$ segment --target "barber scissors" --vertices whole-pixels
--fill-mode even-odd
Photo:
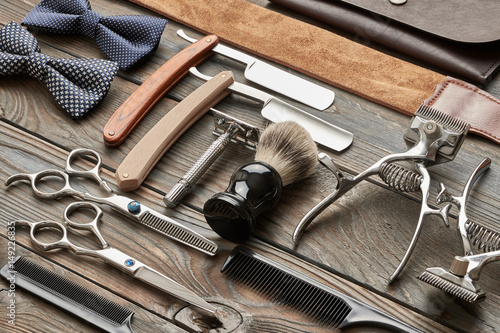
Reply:
[[[177,241],[192,247],[200,251],[210,255],[215,255],[218,248],[217,244],[174,220],[140,203],[125,196],[114,194],[112,190],[109,186],[100,176],[100,171],[102,163],[101,157],[96,151],[88,149],[74,149],[67,157],[65,168],[65,172],[59,170],[53,169],[44,170],[33,174],[21,173],[10,176],[5,182],[6,187],[18,180],[29,180],[33,191],[39,197],[47,199],[56,199],[65,196],[72,196],[80,200],[84,200],[108,205],[115,210],[152,229]],[[97,182],[109,195],[101,197],[93,195],[87,192],[76,190],[70,183],[70,176],[89,178]],[[93,156],[96,160],[94,167],[88,170],[81,170],[73,168],[72,164],[77,157],[83,157],[85,156]],[[64,183],[62,187],[54,191],[50,192],[42,190],[39,185],[43,178],[48,183],[51,178],[56,177],[62,179]]]
[[[101,233],[98,226],[103,214],[101,209],[95,204],[88,202],[74,202],[67,206],[64,212],[64,223],[49,220],[36,222],[31,222],[23,220],[15,221],[17,225],[30,227],[30,236],[34,244],[42,250],[47,251],[63,248],[69,249],[77,255],[84,255],[99,258],[113,266],[131,275],[139,280],[211,313],[215,313],[216,308],[185,287],[132,257],[112,247],[106,242]],[[71,242],[68,237],[68,228],[91,231],[99,240],[102,249],[94,250],[79,246]],[[72,221],[68,216],[77,209],[87,208],[94,210],[96,215],[91,222],[83,223]],[[49,230],[57,229],[59,231],[60,239],[49,243],[41,240],[37,236],[40,229]]]

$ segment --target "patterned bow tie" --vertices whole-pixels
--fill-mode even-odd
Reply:
[[[17,23],[11,22],[0,30],[0,75],[27,74],[36,78],[44,83],[60,105],[65,110],[74,118],[79,118],[99,103],[106,94],[114,77],[118,70],[117,63],[101,59],[55,59],[40,53],[40,46],[34,37]]]
[[[30,11],[23,20],[22,24],[34,29],[55,33],[70,34],[82,34],[95,40],[98,46],[108,59],[118,62],[119,67],[124,71],[143,58],[153,53],[157,48],[163,31],[167,23],[167,20],[149,16],[131,15],[105,17],[92,11],[88,0],[43,0]]]

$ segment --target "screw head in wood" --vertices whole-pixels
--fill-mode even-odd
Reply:
[[[406,3],[408,1],[406,0],[390,0],[390,3],[394,5],[402,5]]]

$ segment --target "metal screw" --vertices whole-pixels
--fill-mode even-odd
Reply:
[[[394,5],[402,5],[406,3],[408,1],[406,0],[390,0],[390,3]]]
[[[441,133],[440,134],[440,130],[436,123],[432,122],[427,122],[424,126],[423,131],[424,129],[424,131],[428,138],[434,139],[438,137]]]

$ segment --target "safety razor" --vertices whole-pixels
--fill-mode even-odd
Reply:
[[[217,159],[231,142],[241,144],[248,149],[255,150],[259,139],[260,131],[258,128],[238,119],[211,108],[210,110],[214,118],[214,124],[215,126],[213,134],[219,137],[214,141],[204,153],[187,172],[164,197],[164,202],[167,207],[171,208],[175,207],[184,196],[190,191],[193,186],[199,179]]]
[[[452,161],[458,152],[465,138],[470,125],[454,118],[426,105],[421,105],[415,113],[404,135],[405,143],[409,149],[405,152],[392,154],[384,157],[361,173],[353,177],[343,174],[328,155],[322,153],[318,155],[319,161],[333,173],[337,182],[335,190],[314,207],[304,216],[295,229],[293,235],[293,243],[298,244],[301,237],[307,227],[318,214],[364,179],[376,174],[392,189],[402,192],[415,192],[420,190],[422,194],[422,203],[417,226],[410,244],[402,260],[390,278],[390,281],[395,280],[406,264],[415,246],[422,228],[424,218],[429,215],[439,215],[449,227],[448,216],[451,203],[440,209],[433,209],[427,204],[430,193],[430,176],[427,170],[428,166]],[[407,161],[412,169],[393,163],[397,161]]]

